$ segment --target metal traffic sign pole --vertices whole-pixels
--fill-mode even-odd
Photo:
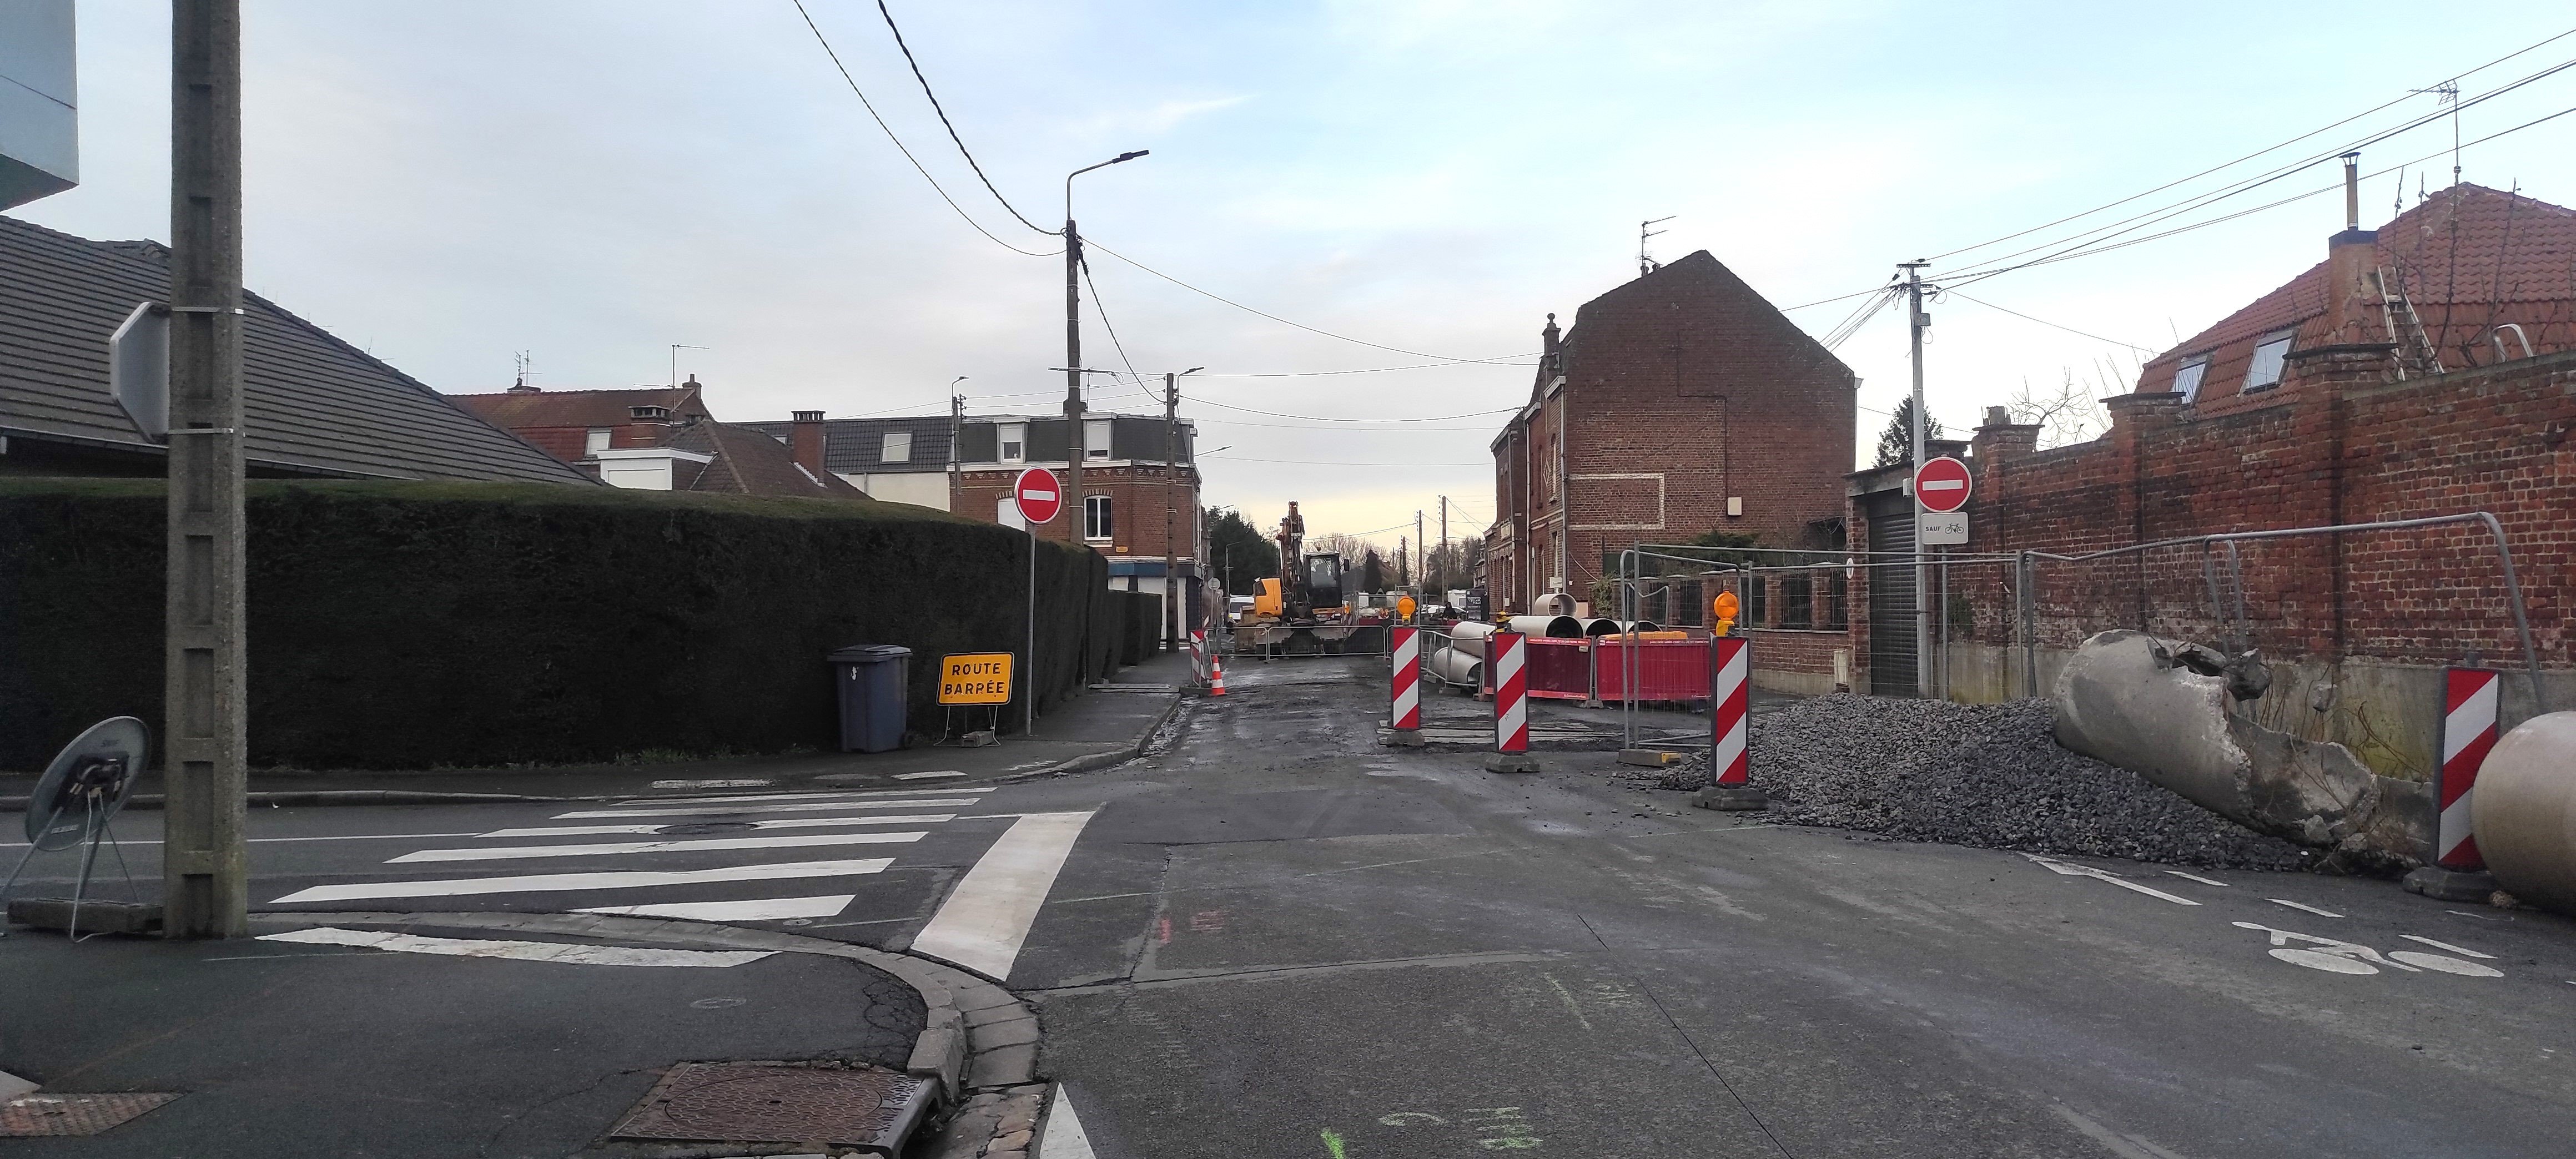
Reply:
[[[1053,472],[1044,468],[1032,467],[1025,469],[1014,479],[1011,495],[1029,534],[1029,565],[1027,639],[1027,663],[1025,727],[1028,734],[1034,736],[1036,662],[1034,654],[1036,615],[1036,561],[1039,526],[1055,519],[1063,507],[1063,489]]]

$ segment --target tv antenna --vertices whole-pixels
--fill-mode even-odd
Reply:
[[[2454,185],[2459,184],[2462,172],[2460,164],[2460,88],[2456,80],[2444,82],[2430,88],[2409,90],[2414,93],[2438,95],[2438,106],[2449,108],[2454,131],[2453,161],[2452,172]]]
[[[1640,222],[1640,234],[1638,258],[1641,277],[1660,268],[1660,264],[1650,257],[1649,238],[1657,236],[1669,231],[1651,230],[1652,226],[1675,219],[1679,215],[1668,215],[1667,217]]]
[[[533,362],[531,352],[523,350],[513,354],[515,373],[515,386],[524,387],[528,385],[528,379],[537,372],[532,370]]]
[[[42,774],[28,798],[24,826],[29,848],[0,889],[0,908],[29,861],[38,852],[58,852],[87,844],[71,903],[69,933],[75,942],[80,907],[102,843],[115,847],[118,862],[125,875],[129,899],[138,897],[129,868],[110,828],[113,815],[125,805],[143,771],[149,752],[149,729],[137,718],[126,716],[107,719],[83,732],[64,748]],[[5,936],[5,924],[0,924],[0,936]]]

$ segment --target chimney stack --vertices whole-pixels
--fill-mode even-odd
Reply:
[[[825,441],[824,412],[817,410],[793,411],[790,445],[793,459],[818,478],[823,474]]]
[[[2325,337],[2325,344],[2347,345],[2391,341],[2390,335],[2382,334],[2374,308],[2378,297],[2371,280],[2377,266],[2376,232],[2359,228],[2358,152],[2342,154],[2345,172],[2347,221],[2345,230],[2330,237],[2327,292],[2331,330]]]

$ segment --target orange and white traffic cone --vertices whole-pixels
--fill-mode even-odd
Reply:
[[[1220,697],[1227,695],[1221,655],[1213,658],[1213,678],[1209,696]]]

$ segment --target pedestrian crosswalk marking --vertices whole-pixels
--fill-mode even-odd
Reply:
[[[574,911],[580,913],[643,916],[710,921],[763,921],[836,916],[856,898],[855,894],[810,897],[758,899],[731,901],[645,904],[580,908]]]
[[[934,787],[925,786],[920,788],[888,790],[811,792],[770,794],[687,797],[643,797],[620,800],[612,803],[622,806],[752,803],[805,800],[864,799],[903,796],[982,794],[993,792],[992,788]]]
[[[640,823],[577,826],[513,828],[478,834],[439,834],[426,836],[472,836],[484,838],[528,838],[657,833],[669,827],[666,823]],[[746,822],[758,829],[805,828],[905,824],[936,824],[955,819],[956,813],[859,817],[805,818],[780,818]]]
[[[473,847],[420,850],[388,859],[387,864],[583,856],[602,856],[870,844],[899,844],[916,842],[927,834],[919,830],[902,832],[878,832],[697,839],[653,842],[625,842],[571,845]]]
[[[659,887],[729,882],[866,875],[883,872],[894,859],[880,858],[733,866],[702,870],[587,872],[480,878],[372,882],[310,887],[273,900],[272,905],[331,901]]]
[[[681,950],[504,940],[443,938],[386,931],[365,931],[323,927],[260,936],[259,940],[297,943],[352,946],[397,952],[611,966],[732,967],[771,956],[775,951],[723,951]]]
[[[730,807],[577,810],[555,815],[555,819],[567,820],[659,817],[731,816],[741,814],[760,814],[852,810],[973,806],[982,802],[972,798],[883,800],[866,802],[846,801],[810,802]]]

